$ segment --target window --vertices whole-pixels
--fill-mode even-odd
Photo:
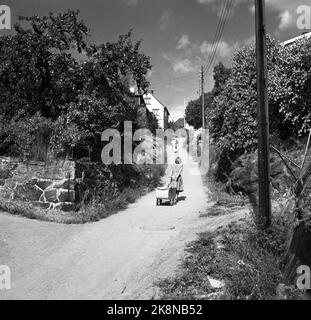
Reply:
[[[151,98],[145,98],[145,104],[147,105],[151,105]]]
[[[159,116],[159,109],[153,109],[152,112],[153,112],[155,116]]]

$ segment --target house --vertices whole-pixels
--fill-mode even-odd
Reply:
[[[123,80],[125,86],[128,89],[126,101],[130,103],[135,106],[136,106],[137,114],[136,125],[138,129],[143,129],[148,128],[151,130],[155,130],[154,126],[154,122],[152,114],[152,112],[148,110],[147,106],[146,106],[144,98],[137,86],[136,82],[131,74],[126,75]]]
[[[169,118],[170,114],[166,106],[165,106],[154,96],[153,92],[149,93],[146,93],[143,97],[148,110],[154,114],[158,120],[159,128],[165,130],[168,128]]]
[[[293,38],[282,43],[283,46],[286,47],[290,46],[296,42],[297,41],[301,40],[305,38],[307,39],[311,38],[311,32],[307,32],[309,33],[306,33],[297,37]]]

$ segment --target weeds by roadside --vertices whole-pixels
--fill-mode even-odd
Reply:
[[[0,210],[17,216],[21,216],[30,219],[67,224],[80,224],[98,221],[127,208],[128,205],[135,202],[142,196],[146,194],[149,190],[145,188],[135,189],[136,190],[129,189],[125,189],[121,194],[105,203],[101,203],[100,201],[93,201],[87,205],[81,207],[80,211],[74,212],[75,211],[65,212],[60,210],[52,209],[49,210],[36,207],[30,203],[16,200],[9,200],[0,198]]]
[[[250,203],[247,198],[241,194],[231,194],[227,193],[223,186],[220,183],[216,182],[211,173],[204,178],[204,183],[208,185],[208,195],[209,201],[213,202],[213,206],[208,208],[205,212],[200,215],[201,219],[202,218],[217,216],[229,214],[246,206]]]
[[[189,244],[186,249],[188,254],[182,265],[182,270],[180,275],[175,278],[163,280],[160,284],[163,299],[181,299],[212,300],[216,299],[233,300],[262,300],[275,298],[277,285],[281,282],[281,274],[279,270],[278,262],[284,251],[284,238],[285,232],[278,232],[281,227],[277,219],[271,231],[264,233],[259,232],[250,219],[245,223],[234,223],[213,232],[208,232],[200,234],[197,240]],[[213,288],[210,282],[210,278],[219,280],[224,282],[224,286],[221,290]]]
[[[42,221],[51,222],[61,223],[66,224],[76,224],[83,223],[83,219],[74,212],[65,212],[58,210],[45,210],[34,206],[30,203],[22,201],[15,200],[11,200],[0,198],[0,211],[3,211],[13,215],[20,216],[30,219],[34,219]]]
[[[116,198],[112,199],[105,203],[103,203],[98,199],[93,199],[90,203],[86,205],[82,205],[81,209],[78,212],[79,215],[83,221],[83,222],[87,222],[98,221],[101,219],[105,218],[127,208],[129,204],[135,203],[140,197],[148,193],[151,190],[147,188],[141,188],[133,189],[127,188],[118,196]]]
[[[163,280],[158,283],[161,291],[161,298],[171,300],[248,300],[307,299],[305,294],[294,289],[296,288],[281,287],[283,276],[280,269],[280,264],[288,245],[289,232],[292,222],[287,212],[281,210],[281,206],[274,205],[274,210],[272,226],[269,230],[261,231],[257,228],[254,217],[250,215],[248,219],[222,227],[214,231],[199,234],[197,240],[187,245],[186,250],[187,254],[181,265],[180,273],[175,277]],[[203,218],[231,213],[249,204],[248,199],[240,195],[230,195],[214,181],[212,177],[208,175],[206,182],[209,187],[209,198],[215,204],[206,210],[205,214],[200,214]],[[221,283],[220,287],[215,286],[214,281]]]

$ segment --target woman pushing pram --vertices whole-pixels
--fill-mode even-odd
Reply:
[[[157,188],[156,193],[156,205],[162,205],[163,201],[167,201],[169,202],[171,206],[177,203],[178,199],[179,193],[184,191],[183,182],[183,180],[181,174],[183,170],[183,167],[182,162],[180,157],[176,157],[175,164],[172,165],[167,185],[166,186]]]
[[[183,181],[182,176],[183,166],[182,161],[180,157],[177,157],[175,160],[175,164],[173,164],[171,168],[170,175],[169,179],[171,188],[172,188],[175,195],[175,205],[178,201],[178,198],[180,193],[184,191]]]

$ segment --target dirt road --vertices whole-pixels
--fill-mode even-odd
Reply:
[[[173,275],[182,256],[185,243],[195,238],[197,232],[214,228],[242,217],[243,213],[238,213],[231,216],[207,219],[199,218],[200,210],[206,209],[208,200],[196,164],[190,163],[185,165],[184,178],[185,189],[184,198],[175,206],[156,207],[155,193],[150,193],[124,211],[94,224],[78,225],[62,225],[29,220],[0,213],[0,265],[9,265],[12,273],[12,289],[8,291],[0,291],[0,299],[149,299],[158,297],[157,287],[153,284],[159,278]]]

